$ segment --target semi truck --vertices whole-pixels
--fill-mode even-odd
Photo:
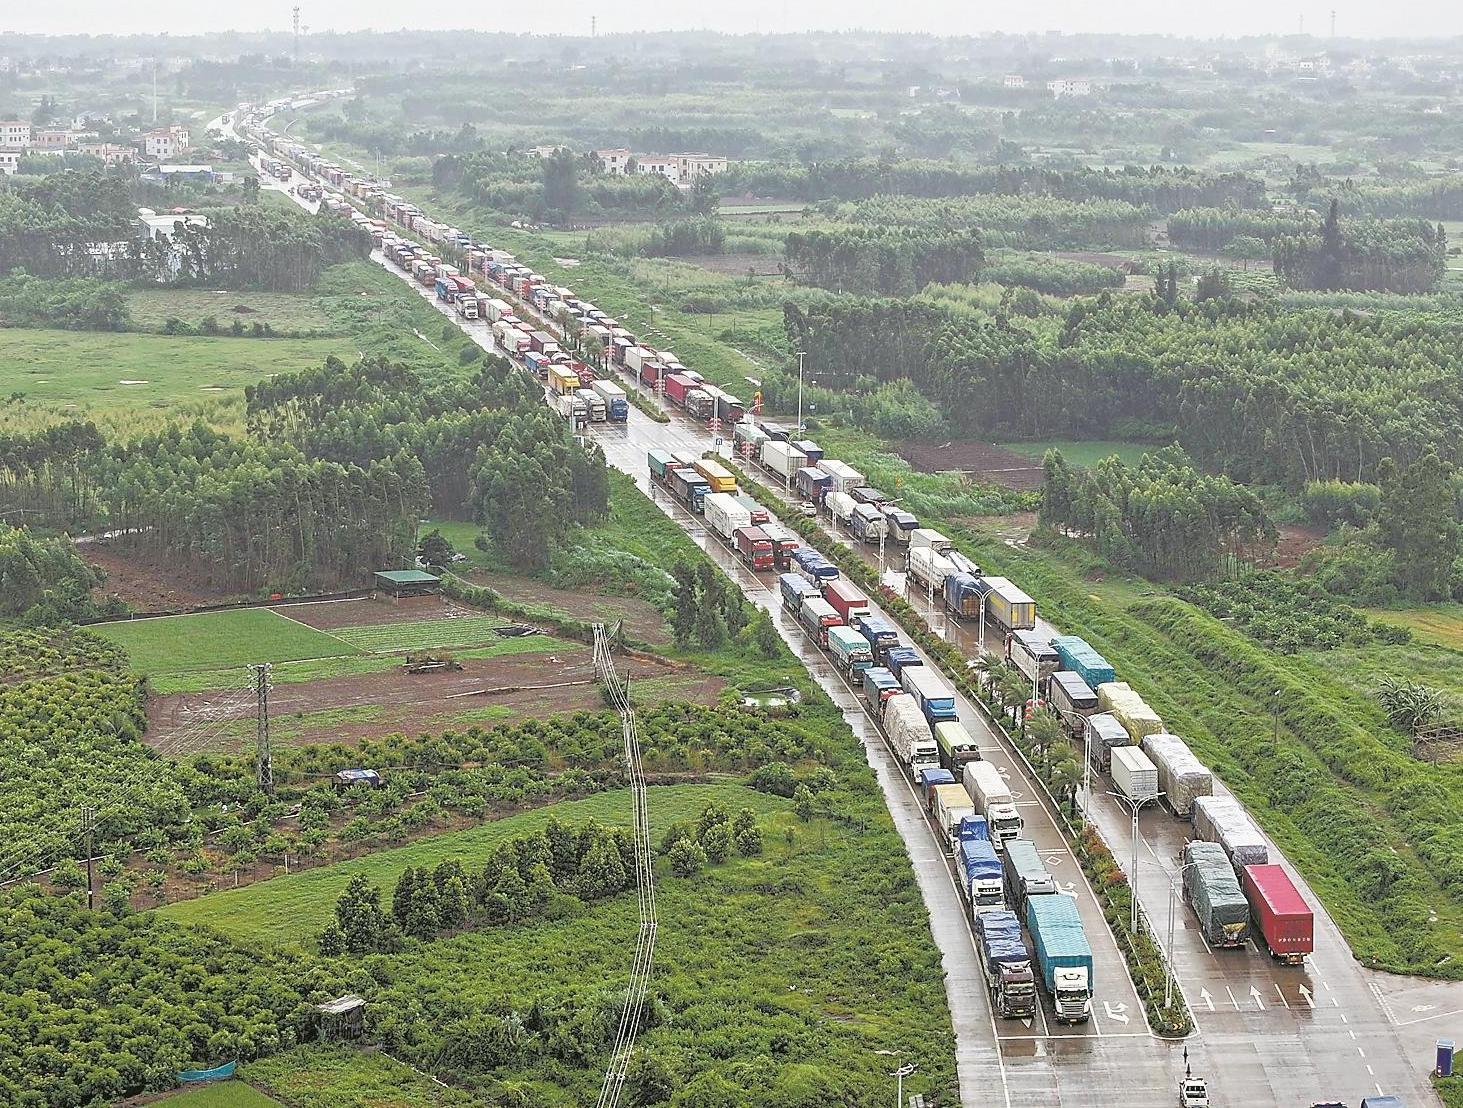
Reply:
[[[912,580],[922,588],[943,596],[947,578],[956,571],[950,561],[937,551],[930,547],[912,547],[908,554],[908,572]]]
[[[1034,843],[1020,838],[1013,838],[1005,844],[1003,864],[1003,886],[1006,902],[1016,913],[1025,914],[1027,900],[1034,896],[1052,895],[1057,892],[1055,880],[1042,861]]]
[[[743,493],[739,492],[734,494],[739,503],[748,511],[751,525],[760,527],[769,523],[771,519],[770,512],[751,497]]]
[[[648,471],[652,480],[661,484],[667,483],[669,476],[669,470],[677,465],[675,458],[669,451],[658,449],[650,449],[647,454]]]
[[[625,391],[618,385],[612,381],[597,379],[590,386],[603,400],[607,408],[607,419],[612,422],[628,422],[628,400]]]
[[[824,471],[817,467],[805,466],[798,470],[795,479],[799,495],[815,504],[821,504],[831,488],[832,480]]]
[[[896,545],[907,546],[911,535],[919,526],[919,521],[912,513],[886,504],[881,510],[883,512],[888,536]]]
[[[947,771],[940,767],[924,767],[914,774],[915,780],[919,789],[922,803],[927,814],[933,815],[935,807],[935,799],[934,788],[939,785],[955,783],[953,776]]]
[[[704,511],[708,526],[723,539],[730,541],[737,528],[751,527],[751,515],[747,508],[731,493],[718,491],[705,496]]]
[[[813,635],[819,646],[828,647],[828,632],[830,628],[841,625],[841,618],[837,613],[820,595],[805,597],[798,611],[798,619],[804,628]]]
[[[809,466],[807,456],[800,450],[788,443],[769,439],[761,442],[760,461],[764,467],[787,483],[791,482],[799,470]]]
[[[1010,632],[1006,640],[1006,656],[1013,666],[1031,682],[1039,683],[1061,668],[1061,658],[1047,637],[1033,630],[1018,630]]]
[[[1027,630],[1034,629],[1036,621],[1036,602],[1006,578],[986,576],[979,579],[979,588],[985,593],[986,616],[1004,631]]]
[[[866,483],[863,475],[852,467],[840,461],[825,458],[820,461],[819,467],[832,478],[832,487],[834,492],[849,494],[853,489],[861,487]]]
[[[1197,797],[1211,795],[1213,786],[1211,773],[1192,753],[1185,742],[1177,736],[1161,732],[1145,736],[1142,741],[1142,747],[1157,769],[1159,788],[1167,805],[1176,816],[1190,819]]]
[[[1115,672],[1107,660],[1079,636],[1062,635],[1053,637],[1050,644],[1059,656],[1062,669],[1077,673],[1090,688],[1095,688],[1102,684],[1115,681]]]
[[[914,696],[922,711],[932,727],[937,723],[959,719],[954,692],[932,668],[925,666],[905,668],[900,675],[901,684],[905,691]]]
[[[856,678],[863,670],[873,667],[872,649],[866,639],[848,626],[833,626],[828,629],[827,634],[829,652],[837,666],[852,678]]]
[[[770,520],[761,526],[773,548],[774,567],[781,571],[787,569],[792,563],[792,556],[801,546],[800,540],[796,534],[776,520]]]
[[[945,607],[948,612],[960,619],[979,619],[984,600],[977,578],[971,574],[956,572],[946,576],[944,586]]]
[[[1070,733],[1076,735],[1082,732],[1086,718],[1096,712],[1098,703],[1096,694],[1075,672],[1059,671],[1050,675],[1047,680],[1046,698],[1049,706],[1062,721]]]
[[[938,553],[945,554],[953,550],[954,542],[934,528],[918,528],[911,532],[909,545],[911,550],[924,548],[933,549]]]
[[[727,493],[734,493],[737,487],[734,475],[717,461],[707,458],[701,458],[696,464],[696,469],[711,487],[714,492]]]
[[[1205,795],[1194,798],[1192,820],[1197,838],[1219,845],[1237,871],[1246,866],[1268,864],[1268,844],[1260,830],[1238,801],[1231,797]]]
[[[1037,1012],[1036,988],[1031,955],[1022,936],[1020,917],[1008,910],[981,912],[975,921],[981,964],[993,1010],[1001,1018],[1033,1018]]]
[[[1127,730],[1133,743],[1140,743],[1146,736],[1164,731],[1161,719],[1126,682],[1104,682],[1095,687],[1101,710],[1115,716]]]
[[[1197,916],[1204,939],[1212,947],[1234,948],[1243,945],[1249,935],[1250,908],[1230,862],[1218,844],[1194,839],[1186,844],[1183,851],[1183,896]]]
[[[1250,906],[1253,922],[1273,957],[1287,964],[1300,965],[1314,949],[1314,920],[1313,913],[1282,867],[1277,864],[1246,866],[1241,872],[1241,884]]]
[[[894,624],[884,617],[866,613],[861,616],[855,617],[851,622],[854,627],[868,639],[877,656],[881,656],[888,648],[899,645],[898,631]]]
[[[962,820],[956,832],[956,857],[960,887],[972,917],[976,918],[986,910],[1004,907],[1001,863],[990,842],[986,823],[980,816],[971,816]]]
[[[745,564],[755,571],[763,571],[775,568],[775,562],[773,546],[764,531],[758,526],[738,527],[733,533],[733,542],[739,555]]]
[[[897,757],[913,772],[924,766],[939,766],[938,750],[928,723],[914,698],[906,693],[897,693],[884,700],[883,723]]]
[[[815,442],[811,440],[794,440],[791,444],[805,455],[808,465],[817,465],[824,456],[824,450]]]
[[[711,490],[706,480],[693,470],[679,465],[670,471],[670,485],[672,493],[694,513],[700,514],[703,510],[705,499]]]
[[[1110,771],[1113,748],[1131,745],[1131,738],[1118,718],[1108,713],[1098,713],[1087,717],[1083,724],[1083,740],[1088,749],[1088,755],[1092,765],[1098,772],[1106,774]]]
[[[953,773],[962,774],[964,765],[969,762],[980,760],[981,756],[977,743],[962,724],[954,720],[944,720],[934,724],[932,729],[940,754],[941,764]]]
[[[590,422],[605,422],[607,418],[607,407],[602,397],[591,388],[581,387],[574,392],[584,403],[587,409]]]
[[[817,587],[804,577],[795,573],[783,573],[778,578],[778,584],[782,605],[787,610],[795,613],[799,611],[804,600],[810,597],[819,595]]]
[[[1058,894],[1046,896],[1031,896],[1026,903],[1025,917],[1041,982],[1052,999],[1057,1020],[1071,1024],[1086,1022],[1090,1018],[1093,989],[1093,956],[1082,926],[1075,898]]]
[[[877,507],[867,504],[857,504],[850,519],[850,529],[855,538],[867,544],[877,544],[881,538],[888,536],[884,515]]]
[[[876,666],[863,670],[863,694],[873,708],[881,709],[884,700],[893,695],[902,692],[897,678],[886,668]]]
[[[967,763],[963,768],[963,782],[974,803],[977,813],[985,817],[990,827],[993,845],[1000,852],[1006,842],[1020,835],[1023,823],[1010,790],[997,768],[989,762],[982,760]]]
[[[933,790],[934,809],[932,813],[943,835],[942,843],[948,851],[954,852],[958,850],[960,825],[965,818],[974,816],[975,812],[969,796],[962,785],[952,782],[935,786]]]
[[[842,615],[845,623],[851,626],[858,620],[870,614],[869,603],[862,591],[847,580],[839,579],[829,582],[823,589],[824,598]]]
[[[792,561],[796,571],[820,587],[838,578],[840,573],[835,566],[814,549],[803,547],[793,553]]]
[[[885,664],[897,678],[902,679],[902,675],[906,669],[920,666],[924,664],[922,659],[914,649],[902,643],[885,650],[883,660]]]
[[[568,395],[577,391],[580,386],[579,378],[570,368],[561,365],[550,364],[547,371],[549,388],[557,395]]]
[[[827,510],[832,520],[837,524],[848,525],[857,506],[850,496],[835,489],[829,492],[823,500],[823,505]]]
[[[1111,751],[1111,774],[1113,782],[1120,793],[1135,804],[1141,804],[1156,797],[1159,792],[1159,777],[1157,768],[1141,748],[1133,746],[1119,746]]]

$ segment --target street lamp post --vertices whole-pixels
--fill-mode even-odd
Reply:
[[[890,1075],[896,1077],[897,1081],[896,1102],[896,1108],[903,1108],[902,1082],[904,1078],[913,1074],[919,1067],[914,1063],[908,1063],[901,1066]]]
[[[1184,871],[1199,864],[1196,862],[1187,862],[1180,866],[1177,872],[1169,876],[1169,895],[1166,960],[1165,1010],[1171,1006],[1175,975],[1174,966],[1174,937],[1176,885],[1181,881]]]
[[[1159,792],[1135,802],[1124,794],[1109,790],[1109,794],[1119,801],[1131,814],[1130,870],[1129,874],[1131,909],[1130,916],[1130,930],[1136,934],[1138,919],[1138,894],[1137,849],[1140,811],[1144,805],[1158,800],[1163,794]]]
[[[797,350],[796,354],[798,365],[798,401],[797,430],[801,435],[803,424],[803,397],[804,363],[806,352]]]

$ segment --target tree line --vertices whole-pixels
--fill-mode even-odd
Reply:
[[[985,258],[979,231],[905,227],[884,229],[870,226],[854,226],[787,234],[785,242],[785,265],[790,275],[804,283],[835,291],[892,296],[909,296],[931,283],[968,283],[976,281]]]
[[[1236,565],[1273,544],[1277,533],[1256,493],[1223,477],[1199,474],[1182,448],[1171,447],[1146,454],[1135,468],[1115,456],[1103,460],[1092,470],[1073,470],[1058,450],[1049,450],[1045,458],[1040,517],[1045,524],[1088,537],[1098,552],[1110,561],[1150,576],[1173,580],[1201,580],[1217,575],[1226,559]]]
[[[928,198],[884,194],[835,208],[837,218],[883,227],[910,226],[945,228],[979,226],[986,247],[1006,246],[1039,249],[1089,249],[1097,246],[1140,248],[1147,245],[1147,226],[1153,216],[1152,210],[1125,200],[1104,198],[1076,200],[1042,194],[987,193],[967,196]]]
[[[1424,220],[1341,222],[1338,202],[1334,200],[1319,231],[1281,236],[1274,241],[1273,270],[1293,288],[1304,290],[1387,291],[1405,293],[1432,292],[1444,274],[1447,248],[1446,232],[1440,223],[1435,226]]]

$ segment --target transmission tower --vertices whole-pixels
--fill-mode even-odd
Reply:
[[[297,63],[299,58],[299,50],[301,29],[300,22],[300,7],[297,5],[292,8],[293,16],[294,59]]]
[[[266,663],[249,666],[255,677],[255,687],[257,706],[256,779],[261,790],[270,794],[273,789],[272,762],[270,743],[268,702],[270,665]]]

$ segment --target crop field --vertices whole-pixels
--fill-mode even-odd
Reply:
[[[361,652],[355,647],[264,607],[98,624],[92,630],[127,650],[133,670],[143,673],[162,674],[243,666],[248,664],[337,657]]]
[[[225,330],[237,319],[248,329],[256,323],[267,324],[275,331],[319,331],[333,334],[339,331],[338,325],[324,309],[318,298],[308,294],[274,293],[254,291],[186,289],[136,289],[127,295],[127,307],[135,323],[142,329],[158,330],[170,319],[177,319],[194,326],[207,317],[214,317]]]
[[[499,841],[542,828],[552,818],[575,823],[592,820],[608,825],[627,825],[630,820],[629,796],[626,790],[613,790],[587,798],[536,809],[466,830],[420,840],[407,846],[233,890],[227,890],[166,907],[160,912],[181,922],[205,924],[242,939],[253,939],[274,944],[295,943],[307,945],[332,916],[335,901],[353,876],[363,874],[377,884],[390,884],[408,866],[433,866],[452,857],[476,865]],[[706,805],[716,800],[733,810],[746,805],[761,814],[784,810],[788,802],[735,784],[662,786],[652,789],[648,799],[654,831],[658,834],[676,820],[694,819]]]
[[[1378,621],[1408,628],[1420,639],[1463,652],[1463,604],[1452,603],[1426,605],[1408,609],[1370,609],[1365,611],[1368,617]]]
[[[428,649],[479,646],[503,641],[493,630],[505,625],[505,620],[490,616],[461,616],[457,617],[340,628],[333,631],[333,636],[348,645],[366,653],[379,654]]]
[[[1114,441],[1099,441],[1068,440],[1041,442],[1014,442],[999,444],[1002,448],[1031,459],[1040,464],[1046,452],[1051,449],[1058,449],[1070,464],[1086,468],[1090,468],[1109,456],[1117,455],[1126,464],[1132,466],[1138,463],[1145,451],[1152,450],[1152,446]]]
[[[480,1099],[463,1090],[445,1087],[384,1054],[356,1049],[351,1046],[314,1043],[247,1064],[240,1072],[246,1079],[272,1091],[294,1108],[341,1108],[346,1105],[357,1105],[363,1108],[468,1108],[482,1103]]]
[[[240,1080],[230,1080],[196,1087],[167,1098],[163,1102],[171,1108],[272,1108],[278,1108],[279,1102]]]

